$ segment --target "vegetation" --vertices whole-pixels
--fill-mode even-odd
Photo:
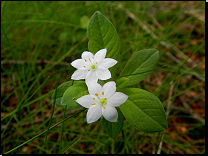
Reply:
[[[135,2],[85,1],[1,1],[1,154],[8,152],[12,154],[54,154],[58,153],[73,154],[87,153],[106,154],[110,153],[131,154],[145,153],[190,154],[205,154],[205,27],[205,3],[192,1],[170,2]],[[141,88],[153,93],[162,101],[168,120],[168,129],[163,133],[147,133],[136,130],[125,118],[122,131],[116,139],[110,138],[103,129],[100,120],[91,124],[86,124],[86,112],[83,108],[65,112],[61,107],[53,107],[51,96],[57,86],[71,79],[71,75],[76,69],[69,64],[74,60],[80,58],[82,52],[88,50],[88,39],[86,33],[89,20],[95,11],[100,11],[112,22],[116,29],[121,41],[121,52],[116,72],[118,76],[134,52],[145,49],[154,48],[160,52],[160,58],[156,68],[164,67],[154,71],[140,84]]]

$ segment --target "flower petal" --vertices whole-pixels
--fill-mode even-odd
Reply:
[[[104,118],[109,121],[112,122],[117,122],[118,117],[118,113],[116,109],[116,108],[106,105],[105,104],[105,108],[106,109],[102,108],[102,113]]]
[[[101,105],[94,105],[89,108],[86,117],[87,115],[87,122],[88,124],[96,121],[101,117],[102,113],[102,109]]]
[[[88,95],[84,95],[86,96],[83,96],[77,99],[76,102],[80,104],[81,105],[86,108],[90,108],[92,105],[93,104],[98,102],[97,99],[93,100],[94,96]]]
[[[82,66],[87,66],[84,64],[86,64],[84,60],[82,59],[78,59],[76,60],[75,60],[72,62],[71,63],[72,66],[78,69],[84,67]]]
[[[102,49],[100,50],[96,53],[94,57],[94,61],[98,63],[104,60],[104,59],[106,55],[107,49]]]
[[[72,74],[71,79],[76,80],[85,79],[87,75],[88,71],[85,69],[79,69],[77,70]]]
[[[98,68],[95,72],[98,78],[102,80],[106,80],[110,78],[111,78],[111,74],[109,70],[107,69],[100,69]]]
[[[89,94],[90,92],[90,95],[99,97],[101,95],[102,89],[101,85],[96,82],[92,82],[92,81],[88,83],[87,83]]]
[[[107,69],[115,65],[117,62],[115,59],[107,58],[106,58],[101,62],[100,62],[98,66],[99,66],[100,69]]]
[[[81,56],[82,59],[86,59],[90,58],[94,56],[91,52],[85,51],[84,51]]]
[[[128,96],[120,92],[115,92],[111,97],[107,99],[107,104],[110,106],[117,107],[124,103],[128,98]]]
[[[113,81],[109,81],[111,82],[107,82],[103,87],[104,95],[105,98],[108,98],[113,95],[116,91],[116,83]]]
[[[95,71],[88,71],[88,75],[87,73],[85,81],[88,86],[89,81],[90,82],[94,82],[97,83],[98,79],[97,74],[96,76]]]

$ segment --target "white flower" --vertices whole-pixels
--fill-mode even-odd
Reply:
[[[108,49],[100,49],[94,56],[91,52],[85,51],[82,54],[81,59],[74,60],[71,64],[74,67],[78,69],[72,74],[71,79],[76,80],[85,79],[86,84],[87,83],[92,81],[97,82],[99,78],[101,80],[106,80],[110,78],[111,78],[111,74],[109,70],[107,69],[115,65],[117,62],[116,60],[109,58],[105,58],[107,50]]]
[[[107,83],[102,87],[100,84],[90,82],[90,86],[89,84],[88,87],[89,94],[81,97],[75,101],[79,103],[79,104],[86,108],[89,108],[86,116],[87,120],[87,123],[91,123],[97,121],[103,114],[103,117],[107,120],[111,122],[117,122],[118,115],[117,111],[115,107],[117,107],[124,103],[127,100],[128,96],[120,92],[115,92],[116,90],[116,83],[112,81]]]

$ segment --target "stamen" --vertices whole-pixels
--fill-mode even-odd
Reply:
[[[87,62],[86,58],[85,60],[84,58],[85,62]]]
[[[96,66],[95,65],[91,65],[91,69],[96,69]]]
[[[92,99],[95,100],[95,98]]]
[[[104,92],[102,92],[102,95],[104,95]]]
[[[104,98],[104,100],[107,100],[107,98]]]
[[[93,59],[95,58],[93,57],[92,57]]]
[[[89,69],[88,71],[90,71]]]
[[[97,65],[97,62],[96,63]]]
[[[102,107],[105,109],[105,106]]]
[[[91,104],[94,105],[95,105],[95,103]]]
[[[96,96],[99,96],[97,95],[99,94],[95,93]]]
[[[85,67],[84,65],[83,67]]]

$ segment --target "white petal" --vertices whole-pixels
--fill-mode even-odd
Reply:
[[[107,104],[114,107],[117,107],[124,103],[128,98],[128,96],[120,92],[115,92],[111,97],[107,99]]]
[[[81,105],[86,108],[90,108],[90,106],[93,106],[91,105],[97,102],[97,98],[96,100],[93,100],[94,97],[90,95],[86,95],[84,96],[83,96],[76,100],[76,102],[80,104]]]
[[[102,69],[107,69],[115,65],[117,62],[116,60],[109,58],[105,58],[103,61],[98,64],[99,68]]]
[[[89,82],[97,82],[98,80],[98,78],[96,74],[95,75],[95,71],[88,71],[88,74],[86,76],[86,81],[85,79],[87,86]]]
[[[104,118],[109,121],[112,122],[117,122],[118,116],[118,114],[116,108],[106,105],[105,104],[105,108],[106,109],[102,108],[102,113]]]
[[[95,54],[94,61],[98,63],[104,60],[104,59],[106,55],[107,49],[102,49],[100,50]]]
[[[111,74],[109,70],[107,69],[100,69],[98,68],[95,72],[98,78],[102,80],[106,80],[110,78],[111,78]]]
[[[76,59],[78,60],[74,60],[71,64],[72,66],[78,69],[84,67],[82,66],[86,66],[86,64],[84,60],[82,59]]]
[[[87,122],[88,124],[96,121],[101,117],[102,113],[102,109],[101,105],[94,105],[90,107],[87,113]]]
[[[107,82],[103,87],[104,95],[105,98],[108,98],[113,95],[116,91],[116,83],[113,81],[109,81],[111,82]]]
[[[76,80],[85,79],[87,75],[88,71],[85,69],[79,69],[77,70],[72,74],[71,79]]]
[[[101,85],[96,82],[92,82],[92,81],[88,83],[87,83],[89,94],[90,92],[90,95],[96,96],[98,93],[98,97],[101,95],[102,89]]]
[[[87,59],[93,57],[94,55],[90,52],[86,51],[85,50],[82,54],[81,58],[83,59]]]

